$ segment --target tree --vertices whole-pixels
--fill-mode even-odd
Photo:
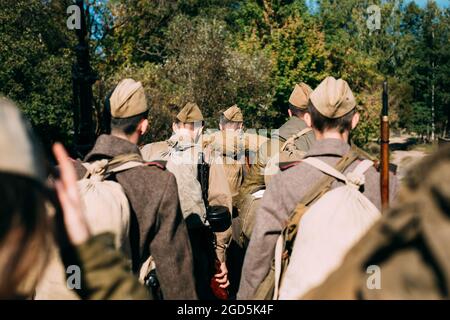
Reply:
[[[71,102],[72,95],[71,86],[71,74],[72,56],[71,47],[73,43],[73,38],[66,26],[66,20],[60,17],[66,17],[66,9],[71,1],[5,0],[0,8],[0,66],[0,93],[14,100],[28,117],[38,133],[48,147],[52,141],[59,140],[70,143],[71,137],[72,117]]]
[[[110,87],[124,77],[131,77],[143,82],[150,99],[152,110],[150,117],[151,127],[150,140],[155,141],[167,138],[171,132],[171,126],[175,111],[168,106],[175,104],[180,107],[190,101],[196,102],[201,108],[209,128],[217,128],[218,112],[238,103],[244,111],[247,126],[263,126],[260,120],[271,104],[272,97],[269,79],[271,70],[270,60],[263,54],[259,53],[254,54],[242,52],[231,46],[232,40],[226,24],[220,20],[204,18],[193,18],[183,15],[178,15],[169,25],[165,34],[165,44],[168,56],[164,63],[146,62],[139,64],[125,65],[115,73],[108,81]]]

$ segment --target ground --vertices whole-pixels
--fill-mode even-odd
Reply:
[[[429,154],[434,151],[434,146],[430,144],[430,145],[419,144],[417,139],[415,137],[408,135],[403,135],[395,137],[391,137],[390,142],[391,158],[391,162],[398,166],[397,173],[400,180],[406,175],[408,170],[425,156]]]

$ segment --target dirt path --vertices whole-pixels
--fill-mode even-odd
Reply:
[[[408,150],[411,145],[411,136],[401,136],[399,137],[392,137],[390,141],[391,150],[391,162],[398,166],[397,174],[400,180],[404,177],[408,170],[412,166],[419,161],[428,154],[423,151],[415,150]]]

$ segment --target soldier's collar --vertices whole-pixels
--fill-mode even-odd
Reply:
[[[347,143],[339,139],[324,139],[320,140],[316,140],[312,145],[309,151],[306,153],[305,157],[324,156],[336,156],[341,157],[345,155],[350,149],[350,145]]]
[[[84,161],[89,162],[93,158],[107,156],[105,157],[111,158],[123,154],[131,154],[136,153],[141,155],[140,151],[138,146],[124,139],[111,135],[100,135],[97,139],[95,144],[93,148],[86,157]]]

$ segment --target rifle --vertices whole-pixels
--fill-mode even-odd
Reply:
[[[198,180],[201,186],[202,196],[203,201],[207,212],[209,209],[208,193],[209,187],[209,172],[210,170],[209,165],[205,160],[205,156],[203,152],[200,152],[197,166],[198,170],[197,174],[198,178]]]
[[[86,14],[83,0],[76,0],[76,5],[80,8],[81,16],[81,28],[76,31],[78,39],[78,44],[74,49],[76,56],[76,61],[72,68],[73,96],[74,126],[74,138],[75,150],[78,157],[83,157],[93,146],[95,139],[95,131],[93,117],[93,97],[92,86],[98,78],[96,73],[91,69],[90,60]]]
[[[389,202],[389,141],[390,131],[389,127],[388,104],[388,84],[385,80],[383,84],[382,103],[381,123],[380,126],[381,131],[380,166],[380,177],[381,199],[382,206],[383,210],[387,209]]]
[[[210,223],[210,228],[213,235],[212,239],[213,243],[212,244],[215,249],[216,245],[216,237],[214,232],[221,232],[224,227],[223,222],[224,210],[220,207],[210,207],[208,199],[209,181],[209,175],[210,169],[209,164],[205,160],[204,152],[200,152],[197,167],[198,171],[197,176],[201,186],[202,196],[206,210],[206,218]],[[221,300],[228,300],[228,290],[219,287],[220,284],[217,282],[214,276],[216,274],[221,273],[220,262],[215,255],[215,250],[214,252],[214,271],[213,276],[210,281],[210,286],[215,297]],[[230,215],[227,208],[226,213]],[[231,216],[230,218],[230,225],[231,223]]]

